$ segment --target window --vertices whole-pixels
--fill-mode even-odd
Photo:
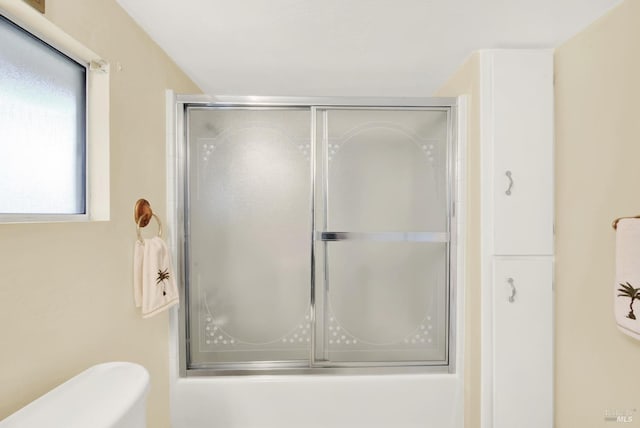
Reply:
[[[97,54],[71,37],[25,2],[2,2],[0,10],[0,223],[68,221],[97,221],[108,220],[110,215],[109,176],[109,128],[109,64]]]
[[[184,371],[219,374],[281,369],[306,371],[425,368],[435,371],[449,371],[452,359],[452,328],[455,256],[455,232],[453,210],[455,193],[453,104],[417,105],[365,105],[337,99],[335,105],[314,105],[311,99],[308,105],[208,105],[186,104],[183,114],[186,133],[182,185],[184,236],[180,270],[184,271],[186,300],[182,307]]]
[[[55,49],[5,18],[0,16],[0,214],[73,215],[86,214],[86,96],[86,67]]]

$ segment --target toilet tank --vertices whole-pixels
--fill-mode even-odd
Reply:
[[[56,428],[146,428],[146,403],[149,386],[149,374],[143,366],[127,362],[110,362],[93,366],[50,391],[0,422],[0,428],[33,428],[37,427]]]

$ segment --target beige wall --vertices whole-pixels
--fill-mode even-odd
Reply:
[[[132,247],[135,240],[135,228],[132,218],[133,204],[140,197],[148,198],[161,218],[165,217],[165,89],[170,88],[182,93],[198,93],[198,89],[167,57],[113,0],[48,0],[46,16],[65,31],[111,63],[111,149],[111,221],[74,224],[44,224],[0,225],[0,419],[71,376],[98,362],[118,360],[127,360],[143,364],[151,372],[149,427],[169,427],[168,376],[168,316],[164,314],[142,321],[133,303],[131,275]]]
[[[615,326],[612,310],[614,267],[614,232],[610,225],[613,219],[620,216],[640,214],[640,110],[637,103],[640,98],[640,1],[628,0],[607,15],[557,49],[555,57],[556,95],[556,321],[556,428],[610,426],[604,420],[604,411],[610,409],[636,409],[633,422],[625,426],[640,426],[640,343],[622,334]]]
[[[480,426],[480,307],[480,183],[480,110],[479,101],[480,81],[479,56],[476,52],[463,65],[438,92],[436,96],[448,96],[467,95],[469,108],[468,117],[467,156],[467,209],[466,222],[467,226],[466,261],[465,270],[466,274],[465,295],[466,306],[465,311],[465,361],[464,366],[465,374],[465,428],[475,428]]]

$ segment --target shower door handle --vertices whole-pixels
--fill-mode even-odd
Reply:
[[[320,241],[369,241],[392,242],[420,242],[447,243],[450,235],[446,232],[356,232],[318,231],[315,238]]]

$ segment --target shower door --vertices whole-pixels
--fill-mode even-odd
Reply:
[[[263,361],[308,361],[311,336],[309,279],[310,275],[310,191],[309,178],[311,173],[310,132],[310,109],[250,108],[215,108],[194,106],[187,109],[188,133],[188,185],[185,217],[188,221],[186,254],[190,350],[189,360],[192,367],[207,367],[210,363],[229,364]]]
[[[447,367],[451,358],[450,339],[452,243],[453,150],[451,106],[317,106],[309,105],[192,105],[185,106],[184,239],[182,262],[186,300],[182,310],[187,370],[212,369],[217,372],[285,368],[323,370],[341,368],[404,366]]]
[[[316,363],[333,366],[418,364],[447,364],[447,321],[448,309],[447,280],[449,247],[448,172],[448,111],[427,109],[349,108],[315,108],[319,179],[315,219],[316,241],[314,249],[319,268],[315,272],[315,315],[317,337],[315,355]]]

